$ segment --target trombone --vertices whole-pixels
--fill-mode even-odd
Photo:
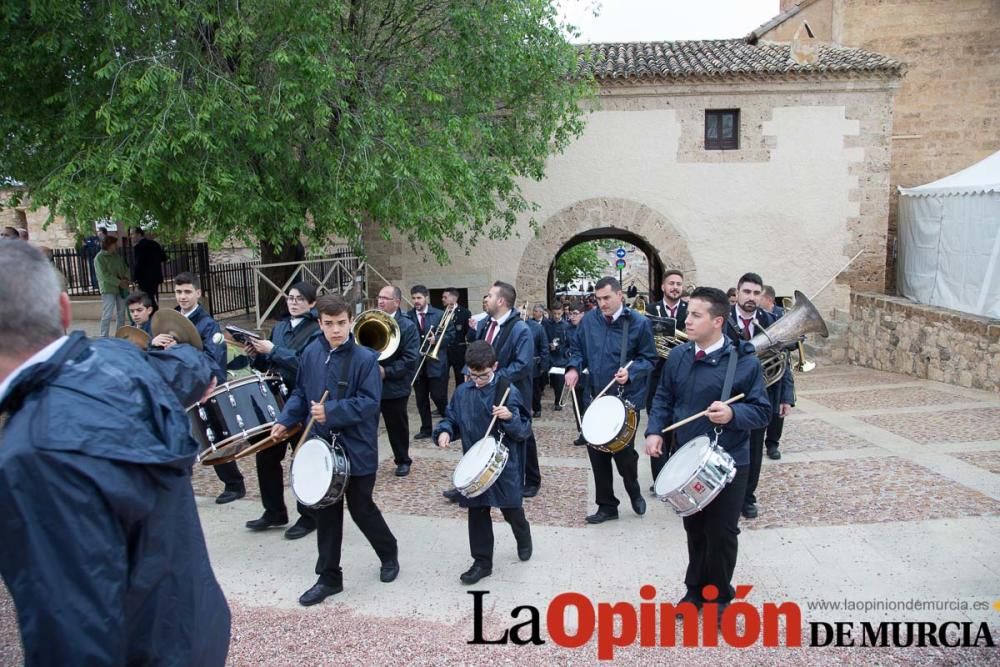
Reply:
[[[455,306],[448,306],[445,310],[443,315],[437,327],[428,331],[423,340],[420,347],[419,352],[421,360],[411,381],[411,388],[414,384],[421,371],[424,364],[428,358],[436,361],[439,357],[440,347],[442,343],[449,324],[454,316]]]

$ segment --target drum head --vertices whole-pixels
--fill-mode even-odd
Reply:
[[[333,456],[329,445],[326,441],[319,438],[311,438],[303,443],[295,453],[291,466],[291,475],[293,492],[297,499],[305,505],[311,506],[317,504],[325,497],[329,490],[333,476]]]
[[[657,495],[662,495],[678,489],[686,483],[701,467],[709,450],[711,440],[706,436],[700,436],[693,439],[680,448],[671,456],[662,470],[655,480],[654,491]]]
[[[457,465],[453,475],[453,483],[458,488],[463,488],[475,481],[486,468],[494,453],[497,444],[494,438],[488,436],[475,443],[463,456]]]
[[[619,398],[610,396],[604,396],[595,400],[587,410],[583,417],[582,426],[582,433],[586,441],[592,444],[601,445],[608,443],[615,438],[624,426],[626,419],[626,406]]]

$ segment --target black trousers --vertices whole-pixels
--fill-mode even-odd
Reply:
[[[476,565],[491,569],[494,549],[494,541],[493,524],[490,513],[491,507],[469,507],[468,512],[468,528],[470,547],[470,551]],[[518,546],[530,538],[530,526],[522,507],[516,508],[500,508],[505,520],[510,525]]]
[[[765,441],[765,445],[768,450],[779,448],[780,440],[782,435],[784,418],[778,415],[774,415],[766,429]]]
[[[257,473],[262,503],[266,518],[287,521],[288,515],[284,495],[283,473],[282,462],[288,450],[294,447],[294,442],[286,441],[255,454]],[[297,509],[300,516],[297,522],[301,525],[309,527],[315,527],[315,522],[310,509],[298,502]]]
[[[612,459],[617,468],[630,498],[634,498],[641,495],[637,470],[638,454],[634,448],[634,437],[627,447],[614,454],[603,452],[587,445],[587,450],[595,481],[596,491],[595,501],[599,508],[612,513],[616,512],[619,502],[614,493],[614,485],[612,467]]]
[[[541,476],[538,455],[537,445],[533,431],[525,442],[525,469],[524,486],[541,486]]]
[[[657,477],[664,467],[672,454],[678,446],[676,442],[676,435],[673,431],[663,435],[664,441],[662,453],[659,457],[650,457],[650,465],[652,477],[654,484]]]
[[[563,375],[555,374],[549,374],[549,382],[553,388],[554,398],[554,405],[558,405],[561,399],[565,385],[565,380]]]
[[[448,356],[450,368],[455,380],[455,384],[456,388],[465,381],[462,371],[465,365],[465,359],[466,345],[459,346],[448,348]]]
[[[541,412],[542,395],[545,385],[544,381],[546,376],[542,375],[533,378],[532,407],[532,411]]]
[[[372,546],[382,563],[397,559],[397,543],[372,497],[376,475],[350,476],[344,497],[336,504],[325,508],[313,510],[317,525],[317,544],[319,553],[315,570],[321,584],[336,585],[342,584],[342,570],[340,566],[343,531],[343,513],[345,501],[352,519]]]
[[[685,580],[689,596],[700,601],[703,586],[710,584],[715,585],[719,591],[717,602],[730,602],[735,593],[731,583],[736,564],[738,551],[739,519],[745,493],[748,471],[746,466],[737,467],[737,475],[704,510],[682,519],[686,533],[689,559]]]
[[[388,438],[394,457],[394,461],[397,465],[404,464],[410,465],[412,461],[408,455],[409,445],[409,432],[407,406],[409,395],[398,398],[382,399],[380,405],[380,410],[386,427]]]
[[[447,403],[448,374],[441,377],[430,377],[425,376],[426,371],[422,370],[413,386],[413,390],[421,423],[420,430],[429,434],[432,430],[432,424],[430,403],[432,399],[441,416],[445,414]]]
[[[159,309],[158,300],[158,291],[160,283],[140,282],[136,281],[140,290],[146,293],[152,301],[153,305],[153,311],[154,313]]]
[[[750,463],[748,473],[748,480],[746,485],[745,500],[746,504],[756,503],[757,499],[755,493],[759,481],[762,466],[764,443],[766,428],[752,430],[750,433]]]
[[[238,467],[236,461],[213,466],[218,477],[225,485],[225,489],[234,491],[245,490],[245,485],[244,478]]]

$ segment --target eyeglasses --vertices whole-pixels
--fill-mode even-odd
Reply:
[[[478,380],[484,380],[489,379],[493,374],[493,370],[482,373],[474,373],[470,372],[469,376],[473,379]]]
[[[289,295],[285,297],[287,301],[292,303],[307,302],[307,300],[305,297],[292,295]]]

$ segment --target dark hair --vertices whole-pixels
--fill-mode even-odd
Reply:
[[[617,279],[607,276],[600,279],[595,286],[594,290],[595,292],[606,287],[611,287],[612,290],[616,292],[623,291],[620,283]]]
[[[194,289],[201,290],[201,282],[198,276],[194,273],[185,271],[176,275],[174,279],[175,286],[180,285],[190,284]]]
[[[718,288],[710,287],[697,287],[691,294],[691,299],[700,299],[709,303],[709,311],[712,317],[721,317],[725,318],[728,314],[731,308],[727,295]]]
[[[421,294],[425,296],[425,297],[429,297],[429,291],[426,286],[421,284],[416,285],[412,286],[410,292],[411,296],[417,294]]]
[[[579,301],[572,301],[569,305],[568,309],[571,311],[583,312],[584,309],[582,305]]]
[[[554,301],[549,307],[549,311],[556,310],[562,310],[563,308],[563,304],[558,301]]]
[[[776,293],[774,287],[770,285],[763,285],[762,289],[764,294],[772,299],[776,299]]]
[[[133,232],[140,236],[144,236],[144,232],[142,228],[138,226],[134,226],[136,227],[133,227]]]
[[[298,291],[301,296],[306,299],[307,302],[311,303],[316,301],[317,295],[317,290],[313,285],[305,281],[301,281],[294,284],[289,288],[289,292],[293,289]]]
[[[730,287],[726,292],[727,298],[729,297],[736,296],[738,290],[734,287]]]
[[[763,287],[764,283],[760,275],[752,272],[749,272],[742,275],[739,280],[737,284],[737,288],[741,288],[743,284],[748,282],[759,285]]]
[[[513,309],[516,304],[516,290],[511,284],[497,280],[492,286],[499,288],[498,296],[504,300],[508,308]]]
[[[98,232],[102,232],[106,234],[107,234],[108,231],[106,227],[102,226],[99,226],[97,229]]]
[[[320,315],[337,316],[346,312],[349,319],[352,319],[352,314],[348,303],[341,295],[330,293],[319,296],[316,300],[316,309]]]
[[[676,269],[670,269],[665,272],[661,281],[661,283],[669,277],[673,275],[678,275],[676,276],[680,277],[683,281],[684,275],[680,270]]]
[[[479,370],[487,368],[491,368],[496,361],[496,354],[492,345],[481,340],[469,344],[466,351],[465,358],[465,363],[470,369]]]
[[[116,236],[108,235],[103,239],[101,243],[102,249],[106,251],[112,246],[118,242],[118,238]]]
[[[456,297],[456,299],[460,297],[460,291],[455,287],[446,287],[443,291],[443,293],[447,293],[452,295]]]
[[[145,292],[140,290],[137,290],[130,293],[126,300],[127,307],[128,306],[139,303],[148,308],[153,306],[152,298]]]

